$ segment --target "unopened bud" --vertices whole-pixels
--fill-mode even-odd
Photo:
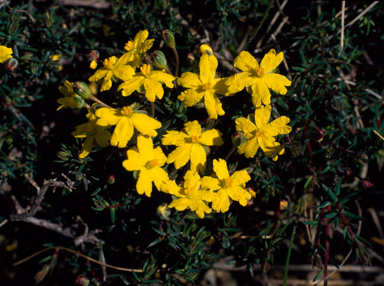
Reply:
[[[209,55],[213,55],[214,53],[212,47],[206,44],[202,44],[204,45],[201,45],[199,51],[200,49],[200,54],[202,55],[206,54]]]
[[[171,210],[167,207],[167,203],[162,203],[164,204],[159,205],[156,211],[157,214],[161,219],[165,220],[169,220],[170,214],[171,214]]]
[[[79,81],[75,81],[73,84],[73,89],[75,93],[83,98],[88,99],[92,97],[92,95],[91,91],[89,87],[85,82]]]
[[[100,54],[98,50],[92,50],[85,56],[87,56],[87,60],[90,61],[98,61],[100,57]]]
[[[187,61],[191,64],[196,64],[196,60],[194,54],[190,53],[188,53],[187,57]]]
[[[359,164],[361,164],[368,163],[369,161],[369,159],[366,153],[362,151],[359,151],[356,155],[356,159],[358,160]]]
[[[152,64],[156,67],[162,69],[166,69],[167,65],[167,60],[163,52],[159,50],[155,50],[151,55]]]
[[[374,183],[371,182],[366,180],[363,180],[362,183],[363,188],[365,189],[369,189],[374,187]]]
[[[238,131],[233,134],[232,133],[231,139],[234,146],[238,147],[242,145],[246,142],[247,139],[245,133],[241,131]]]
[[[107,184],[108,183],[110,185],[115,183],[115,176],[112,174],[108,176]]]
[[[76,280],[76,284],[79,285],[83,285],[87,286],[91,283],[90,282],[89,278],[82,274],[81,274],[77,276]]]
[[[175,43],[175,38],[173,32],[167,29],[162,31],[162,35],[163,39],[167,45],[171,48],[174,48],[176,44]]]
[[[53,21],[51,16],[48,11],[45,13],[45,22],[47,27],[49,28],[53,25]]]
[[[19,64],[18,60],[14,58],[8,58],[5,63],[6,66],[8,70],[12,72],[16,71],[17,67],[18,69]]]
[[[312,128],[312,129],[309,135],[310,139],[314,140],[316,142],[320,142],[322,141],[324,136],[325,136],[326,132],[324,129],[324,128],[316,126],[317,127]]]

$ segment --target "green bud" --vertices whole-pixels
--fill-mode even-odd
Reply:
[[[175,43],[175,38],[173,32],[167,29],[162,31],[162,35],[163,39],[167,45],[171,48],[174,48],[176,44]]]
[[[161,203],[163,204],[159,205],[156,211],[157,214],[161,219],[166,220],[168,221],[171,213],[171,210],[167,207],[167,203]]]
[[[155,50],[151,55],[152,64],[156,67],[161,69],[165,69],[167,66],[167,60],[163,52],[159,50]]]
[[[8,58],[5,63],[5,65],[9,71],[14,72],[18,68],[19,64],[17,59],[13,58]]]
[[[88,99],[92,97],[92,94],[90,89],[88,85],[84,82],[79,81],[75,81],[73,84],[73,89],[75,93],[83,98]]]
[[[196,60],[194,55],[192,53],[188,53],[187,57],[187,61],[191,64],[196,64]]]
[[[112,174],[111,173],[108,177],[107,183],[110,185],[115,183],[115,176]]]
[[[232,134],[231,138],[233,145],[237,147],[243,145],[246,141],[247,137],[246,139],[245,133],[241,131],[238,131],[233,134]]]
[[[86,55],[89,62],[90,61],[98,61],[100,57],[100,54],[98,50],[92,50]]]
[[[82,274],[81,274],[77,276],[76,283],[78,285],[82,285],[86,286],[90,285],[90,281],[89,278]]]
[[[51,16],[48,11],[45,13],[45,22],[47,27],[49,28],[53,25],[53,21]]]

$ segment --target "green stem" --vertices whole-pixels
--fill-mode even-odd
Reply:
[[[90,99],[100,104],[101,104],[106,107],[112,109],[112,107],[111,107],[100,100],[94,96],[92,94],[92,97]]]
[[[290,240],[290,242],[287,255],[286,263],[285,267],[284,280],[283,285],[286,286],[287,284],[288,273],[290,257],[291,255],[291,251],[295,234],[296,232],[297,224],[295,224],[293,228]]]
[[[229,151],[224,160],[227,161],[234,151],[235,151],[237,147],[236,146],[232,146],[231,150]]]
[[[177,77],[178,73],[179,65],[179,58],[178,53],[176,47],[173,47],[172,50],[175,56],[176,65],[175,74],[174,76]]]
[[[246,50],[248,46],[252,41],[253,39],[256,35],[262,26],[268,14],[274,0],[270,0],[268,7],[259,25],[253,34],[250,38],[247,43],[242,50],[242,51]]]

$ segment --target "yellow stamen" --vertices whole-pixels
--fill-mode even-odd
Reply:
[[[233,180],[230,178],[226,178],[228,179],[224,179],[224,181],[225,187],[229,188],[233,186]]]
[[[111,57],[109,58],[104,60],[103,64],[105,68],[112,69],[113,69],[115,64],[117,60],[117,58],[115,57]]]
[[[130,106],[124,106],[121,110],[121,114],[124,116],[129,116],[129,117],[131,116],[133,112]]]
[[[191,185],[189,185],[184,191],[184,192],[187,196],[191,196],[195,191],[196,187]]]
[[[203,87],[204,90],[208,90],[212,88],[212,84],[209,82],[210,83],[205,83]]]
[[[257,138],[263,137],[265,134],[265,132],[261,130],[257,130],[259,131],[256,131],[255,136]]]
[[[257,76],[260,77],[264,75],[265,69],[263,67],[259,67],[256,71]]]
[[[202,137],[202,135],[196,136],[198,135],[194,135],[192,136],[191,137],[192,143],[198,143],[200,138]]]
[[[148,170],[149,168],[149,170],[154,168],[158,166],[159,165],[158,163],[158,159],[154,159],[149,161],[148,161],[145,166]]]
[[[125,45],[124,49],[128,51],[129,52],[134,51],[132,52],[136,52],[136,50],[134,50],[134,45],[132,41],[128,41]]]
[[[140,66],[140,70],[142,74],[146,77],[149,75],[150,75],[151,71],[151,67],[149,65],[145,64],[141,67]]]

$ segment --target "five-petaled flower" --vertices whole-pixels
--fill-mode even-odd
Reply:
[[[135,129],[139,132],[144,135],[148,135],[152,137],[158,136],[155,130],[161,127],[161,123],[145,114],[143,114],[143,111],[137,109],[141,106],[137,103],[134,103],[130,106],[125,106],[121,109],[99,108],[95,113],[98,118],[97,124],[101,126],[111,126],[116,125],[110,142],[112,146],[116,146],[120,148],[124,148],[133,135]]]
[[[120,62],[117,57],[113,56],[105,59],[103,63],[103,67],[99,68],[89,79],[90,82],[95,82],[103,78],[103,82],[102,82],[100,91],[104,91],[110,89],[112,85],[112,76],[118,78],[124,81],[129,80],[136,73],[133,67],[129,65],[125,65]]]
[[[149,34],[147,30],[142,30],[137,33],[133,41],[131,40],[126,43],[124,48],[127,52],[119,59],[119,63],[121,64],[125,64],[130,63],[130,65],[136,68],[140,66],[141,60],[143,59],[145,52],[153,46],[153,43],[154,39],[148,39],[147,41],[148,34]]]
[[[5,46],[1,46],[0,44],[0,63],[4,63],[8,58],[12,58],[11,53],[12,55],[12,49]]]
[[[142,86],[145,92],[145,96],[150,102],[154,102],[157,96],[160,100],[163,97],[164,91],[161,83],[165,83],[166,87],[173,88],[173,83],[174,77],[168,74],[163,71],[151,71],[151,67],[145,63],[140,69],[141,72],[134,74],[136,75],[132,78],[119,85],[118,90],[123,89],[122,94],[123,96],[127,96],[131,95],[134,91],[138,89]]]
[[[241,91],[244,87],[251,87],[252,93],[252,102],[257,107],[261,106],[262,103],[266,105],[270,104],[270,100],[271,96],[269,88],[278,93],[284,95],[287,93],[286,86],[291,86],[291,81],[284,76],[276,73],[276,68],[283,60],[284,54],[281,52],[276,55],[276,51],[272,48],[264,57],[259,65],[255,58],[247,51],[242,51],[234,61],[234,66],[242,70],[243,72],[228,78],[225,83],[228,87],[228,93],[231,94]]]
[[[283,154],[284,149],[276,140],[273,136],[276,136],[282,134],[288,134],[293,129],[287,125],[291,120],[285,116],[280,117],[269,123],[268,124],[271,112],[271,106],[267,105],[256,109],[255,114],[251,114],[248,119],[240,117],[235,120],[237,131],[241,131],[245,133],[247,140],[244,144],[238,147],[238,153],[243,154],[243,152],[248,159],[254,157],[259,147],[263,150],[266,155],[276,161],[279,155]]]
[[[208,191],[201,188],[200,176],[196,173],[190,170],[189,170],[184,177],[184,182],[182,186],[178,186],[174,181],[169,181],[161,186],[161,190],[165,192],[173,195],[178,198],[174,200],[168,205],[169,209],[173,207],[179,211],[182,211],[188,208],[192,211],[195,211],[200,218],[204,218],[205,213],[209,214],[212,210],[207,204],[207,202],[211,202],[215,199],[215,195],[212,191]]]
[[[220,146],[224,143],[221,137],[222,133],[215,129],[209,130],[202,132],[200,124],[196,121],[184,123],[185,131],[181,132],[175,131],[167,131],[167,134],[163,136],[162,143],[164,145],[174,145],[178,146],[175,150],[168,155],[167,163],[174,163],[176,169],[183,167],[189,160],[191,163],[190,169],[194,172],[203,172],[205,168],[206,158],[206,153],[203,146]]]
[[[83,158],[87,156],[91,151],[94,144],[94,142],[97,150],[101,147],[105,147],[108,145],[108,141],[111,139],[111,135],[109,131],[104,130],[110,126],[100,126],[95,123],[97,119],[94,113],[91,109],[87,115],[89,122],[87,123],[76,126],[76,131],[71,133],[74,137],[79,138],[86,138],[82,146],[81,154],[79,154],[79,158]]]
[[[158,190],[160,190],[161,185],[170,180],[169,179],[167,172],[161,168],[165,163],[167,159],[163,152],[159,146],[154,149],[153,146],[152,138],[139,135],[137,139],[137,147],[132,148],[127,151],[127,155],[128,159],[123,162],[123,167],[129,171],[140,171],[138,179],[136,185],[136,189],[139,194],[144,194],[150,197],[152,190],[152,183],[153,181]]]
[[[84,105],[84,99],[80,96],[75,93],[73,89],[73,83],[69,82],[70,81],[65,81],[64,86],[59,86],[59,91],[66,97],[60,98],[56,101],[61,104],[57,109],[58,110],[62,109],[63,107],[76,108],[82,108]]]
[[[218,191],[215,193],[216,197],[212,202],[212,209],[218,212],[224,212],[228,211],[230,204],[229,198],[240,203],[240,205],[245,206],[247,205],[247,201],[251,199],[252,195],[244,188],[246,182],[247,182],[251,179],[246,170],[236,171],[230,177],[227,167],[227,163],[223,159],[213,160],[213,168],[217,177],[217,178],[210,177],[206,176],[201,179],[201,184],[204,189],[209,189],[212,191]]]
[[[219,114],[220,116],[226,114],[222,108],[222,105],[217,95],[218,94],[224,95],[227,94],[227,87],[224,83],[226,79],[216,78],[216,71],[218,64],[217,58],[213,55],[204,54],[200,59],[199,68],[200,66],[200,73],[199,75],[189,72],[182,73],[181,78],[177,78],[177,83],[187,89],[178,96],[178,100],[183,101],[186,107],[190,107],[197,103],[204,98],[204,104],[210,118],[213,119],[217,119]]]

